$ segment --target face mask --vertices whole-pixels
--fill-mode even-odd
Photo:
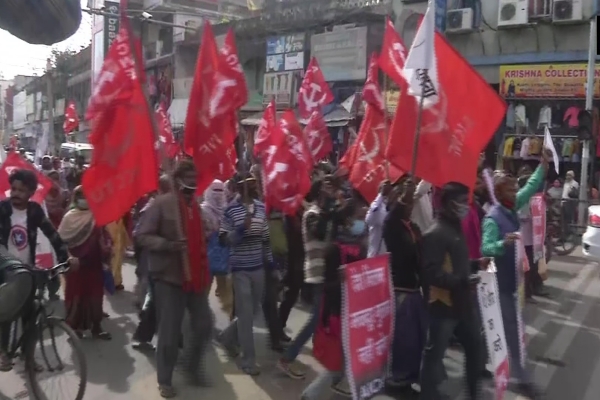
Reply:
[[[180,190],[183,194],[190,195],[195,193],[197,188],[195,187],[197,186],[189,186],[180,181],[179,183],[180,185]]]
[[[89,206],[87,200],[83,199],[78,199],[76,202],[77,209],[78,208],[84,210],[90,209],[89,208]]]
[[[457,217],[461,220],[463,220],[468,214],[470,209],[469,205],[465,204],[457,204],[456,207],[455,212]]]
[[[355,220],[352,225],[350,229],[351,234],[354,236],[360,236],[365,233],[366,226],[365,221],[359,220]]]

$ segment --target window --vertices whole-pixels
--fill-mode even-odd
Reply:
[[[552,16],[552,12],[553,0],[529,0],[529,16],[531,19],[542,18],[549,18]]]

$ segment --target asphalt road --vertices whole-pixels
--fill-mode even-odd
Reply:
[[[538,304],[527,306],[526,315],[529,354],[536,383],[546,391],[546,400],[598,400],[600,391],[600,281],[598,264],[587,261],[576,255],[553,259],[549,266],[550,275],[546,284],[552,295],[550,299],[539,299]],[[131,337],[138,320],[131,293],[135,279],[132,265],[125,265],[124,272],[126,291],[105,299],[105,309],[111,316],[105,323],[105,329],[113,335],[113,341],[106,342],[83,339],[83,345],[88,365],[88,383],[85,400],[151,400],[160,399],[156,389],[156,378],[153,356],[131,349]],[[229,361],[219,347],[213,346],[209,352],[207,364],[213,387],[209,388],[187,387],[178,375],[174,381],[180,393],[177,399],[268,400],[296,400],[307,383],[321,368],[311,355],[308,347],[298,358],[310,371],[306,381],[294,381],[281,374],[274,366],[278,355],[268,349],[265,325],[260,320],[255,331],[256,347],[262,374],[254,379],[240,372],[233,361]],[[448,392],[456,399],[464,398],[462,377],[463,373],[462,352],[457,349],[450,349],[445,360],[449,379],[445,385]],[[0,400],[24,399],[29,398],[20,371],[22,366],[17,365],[14,372],[0,373]],[[289,324],[291,335],[299,329],[308,317],[306,311],[299,307],[292,312]],[[221,312],[213,295],[211,301],[217,320],[217,328],[224,328],[228,318]],[[508,400],[519,399],[516,395],[509,393],[504,398]],[[323,399],[342,399],[332,394]]]

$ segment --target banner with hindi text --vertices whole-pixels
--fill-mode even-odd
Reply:
[[[370,399],[383,389],[389,363],[393,337],[394,317],[395,313],[390,271],[388,266],[389,254],[379,256],[344,265],[344,282],[342,286],[343,297],[342,302],[342,327],[346,374],[354,400]]]

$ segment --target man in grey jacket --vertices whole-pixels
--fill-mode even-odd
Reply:
[[[184,340],[187,349],[183,367],[188,379],[194,384],[202,385],[205,381],[201,373],[205,370],[199,365],[212,333],[212,315],[208,301],[209,276],[206,255],[198,260],[190,260],[192,246],[205,248],[204,237],[192,237],[191,232],[197,233],[201,224],[196,218],[200,216],[201,210],[195,197],[196,187],[196,172],[193,162],[184,159],[177,167],[174,173],[174,190],[156,197],[153,203],[145,212],[137,231],[137,242],[147,253],[148,270],[154,285],[154,291],[158,320],[158,336],[156,356],[158,382],[160,395],[165,398],[176,397],[176,391],[172,385],[172,374],[177,361],[182,324],[185,310],[189,311],[191,332]],[[178,214],[178,210],[189,217],[184,219]],[[200,279],[200,285],[194,285],[195,277]],[[192,273],[190,269],[199,269],[199,274]],[[187,237],[183,238],[182,231],[188,232]],[[189,221],[199,225],[194,228]]]

